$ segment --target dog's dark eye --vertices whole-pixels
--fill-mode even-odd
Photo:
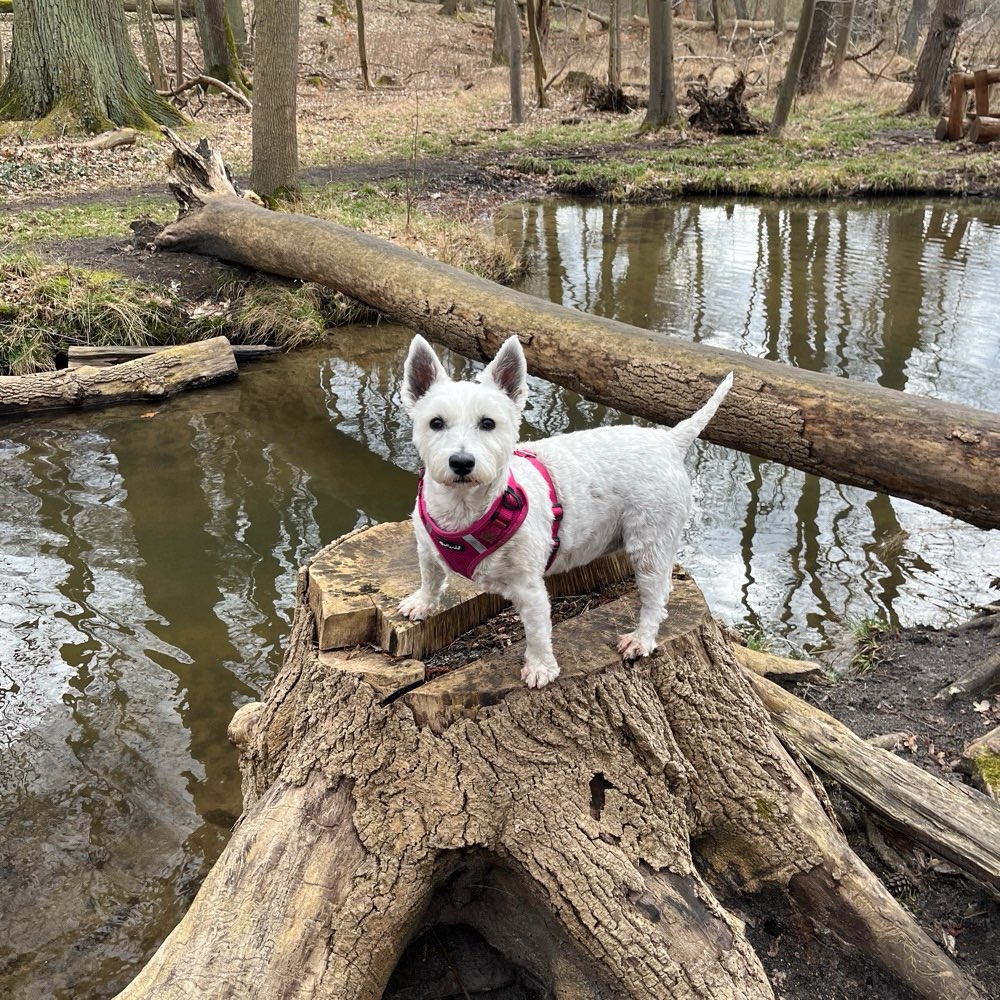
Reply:
[[[479,423],[480,429],[487,431],[494,430],[496,425],[494,419],[489,417],[482,417]]]
[[[431,429],[436,431],[444,429],[445,425],[443,418],[436,416],[429,421],[429,426]]]

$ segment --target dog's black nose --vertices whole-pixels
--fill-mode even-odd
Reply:
[[[473,470],[475,466],[475,457],[466,453],[460,452],[450,456],[449,461],[449,465],[451,469],[457,476],[464,477],[468,476]]]

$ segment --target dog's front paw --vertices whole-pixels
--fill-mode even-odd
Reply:
[[[617,649],[623,660],[628,661],[636,660],[649,655],[655,647],[655,644],[648,645],[639,638],[636,632],[619,636],[619,640]]]
[[[559,673],[559,667],[554,658],[539,660],[526,658],[521,674],[522,679],[530,688],[539,688],[543,687],[555,679]]]
[[[414,621],[426,619],[438,609],[438,603],[426,597],[422,590],[418,590],[401,601],[397,609],[400,614]]]

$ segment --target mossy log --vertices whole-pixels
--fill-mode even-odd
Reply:
[[[226,337],[217,337],[202,342],[167,348],[112,367],[85,366],[19,376],[0,376],[0,415],[17,415],[64,408],[89,408],[136,401],[158,401],[180,392],[212,385],[235,378],[238,372],[233,350]]]
[[[173,174],[170,181],[185,214],[161,232],[155,242],[159,248],[202,253],[264,271],[326,285],[356,299],[464,355],[485,360],[512,334],[520,336],[531,372],[599,402],[660,423],[673,424],[697,408],[727,371],[736,372],[734,388],[703,435],[708,440],[841,482],[910,499],[983,527],[1000,527],[1000,415],[823,374],[651,332],[547,302],[498,285],[393,244],[330,222],[297,214],[270,212],[237,197],[207,146],[204,169]],[[220,177],[218,192],[206,191],[206,181]]]
[[[119,1000],[269,996],[378,1000],[408,943],[427,928],[460,925],[473,929],[512,964],[521,984],[548,995],[580,1000],[773,1000],[774,992],[738,918],[720,902],[720,895],[774,886],[826,931],[867,951],[928,1000],[971,1000],[980,994],[857,858],[776,735],[693,581],[678,577],[657,656],[623,666],[612,642],[637,610],[630,596],[604,604],[555,627],[554,644],[563,669],[556,683],[531,691],[519,682],[519,645],[429,681],[413,657],[398,660],[369,644],[324,652],[310,591],[313,566],[324,564],[334,601],[364,594],[390,630],[409,625],[384,609],[417,563],[411,526],[389,524],[356,533],[326,549],[302,572],[286,659],[264,702],[241,707],[230,727],[243,773],[245,813],[185,918]],[[445,612],[472,621],[466,595]],[[349,572],[335,572],[341,555]]]

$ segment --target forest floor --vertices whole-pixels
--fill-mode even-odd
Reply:
[[[364,92],[356,83],[353,24],[303,8],[299,121],[301,178],[308,192],[331,189],[342,200],[371,188],[427,214],[481,226],[504,202],[554,193],[607,195],[616,173],[644,198],[678,193],[856,195],[876,193],[1000,194],[1000,149],[934,142],[930,119],[903,120],[893,113],[907,93],[905,61],[873,57],[848,64],[839,90],[798,101],[780,153],[770,140],[710,137],[687,127],[649,134],[641,131],[642,111],[617,117],[584,109],[579,89],[554,84],[549,109],[530,108],[528,123],[514,130],[508,121],[506,69],[490,67],[491,30],[484,12],[442,19],[434,5],[387,1],[368,5],[368,44],[377,90]],[[43,148],[10,134],[0,139],[0,248],[34,249],[53,261],[112,270],[179,290],[192,302],[218,295],[219,282],[200,259],[134,247],[128,223],[137,216],[167,223],[175,212],[164,183],[165,143],[146,136],[134,145],[103,152],[87,151],[70,139]],[[847,671],[836,682],[799,684],[796,691],[847,723],[863,738],[894,732],[893,751],[948,781],[963,781],[957,762],[966,743],[1000,724],[1000,697],[935,701],[934,692],[997,649],[997,626],[935,630],[916,627],[882,640],[880,663],[867,673]],[[985,997],[1000,998],[1000,906],[960,874],[904,840],[891,842],[909,870],[895,872],[873,851],[858,807],[832,790],[855,848],[897,889],[931,935],[981,986]],[[793,918],[764,904],[743,914],[781,1000],[911,1000],[910,994],[853,951],[802,931]],[[699,76],[723,88],[739,69],[748,73],[751,111],[768,116],[780,55],[758,38],[713,46],[681,32],[678,43],[678,94]],[[225,99],[192,97],[186,108],[194,122],[189,136],[206,135],[244,177],[251,161],[248,114]],[[553,32],[549,66],[565,82],[568,67],[599,77],[604,72],[606,35],[578,16]],[[634,29],[626,34],[624,80],[641,82],[647,74],[644,37]],[[0,35],[9,53],[10,19],[0,16]]]

